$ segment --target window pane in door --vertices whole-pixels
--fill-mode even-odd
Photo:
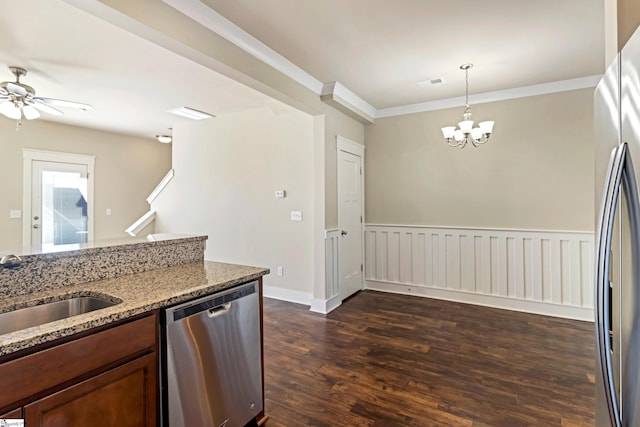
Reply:
[[[87,227],[88,223],[87,208],[87,179],[79,173],[71,172],[47,171],[43,169],[42,174],[42,246],[82,243],[87,242]]]

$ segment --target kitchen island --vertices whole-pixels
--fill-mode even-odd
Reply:
[[[205,261],[199,261],[187,264],[169,267],[92,282],[82,283],[30,294],[3,298],[0,304],[0,313],[30,306],[39,303],[60,300],[75,296],[93,296],[119,301],[116,305],[8,334],[0,335],[0,356],[5,355],[101,326],[130,318],[137,315],[226,289],[259,278],[268,273],[269,269]]]
[[[0,289],[3,293],[0,303],[0,314],[27,307],[74,297],[96,297],[116,304],[105,308],[0,335],[0,374],[4,391],[0,389],[0,417],[23,417],[27,420],[42,420],[33,425],[54,425],[62,419],[80,423],[105,411],[128,411],[129,424],[117,418],[103,425],[157,425],[158,416],[158,369],[159,365],[158,328],[160,309],[257,280],[262,290],[262,276],[270,272],[267,268],[203,261],[204,236],[165,236],[155,241],[132,241],[115,245],[99,245],[51,254],[29,254],[23,257],[23,265],[16,269],[0,269]],[[48,277],[58,278],[49,283],[43,272],[56,272]],[[94,405],[95,413],[86,414],[88,405]],[[105,277],[98,280],[84,281],[86,277]],[[166,266],[167,257],[172,265]],[[122,259],[129,260],[122,266]]]

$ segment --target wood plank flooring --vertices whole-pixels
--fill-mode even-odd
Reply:
[[[266,427],[327,426],[509,426],[594,426],[594,366],[595,342],[592,323],[574,321],[430,299],[367,291],[362,291],[325,317],[308,311],[309,307],[265,298],[264,308],[265,384]]]

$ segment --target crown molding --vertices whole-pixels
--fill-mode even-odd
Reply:
[[[324,84],[321,94],[321,100],[360,121],[364,123],[373,123],[377,110],[372,106],[365,102],[354,93],[338,82],[331,82]]]
[[[602,75],[595,75],[586,77],[528,86],[477,94],[470,96],[472,104],[479,104],[533,96],[562,92],[587,88],[595,87],[601,79]],[[430,111],[457,107],[465,105],[465,96],[457,97],[427,102],[387,108],[377,110],[375,118],[380,118],[411,114]]]
[[[314,77],[233,23],[199,0],[162,0],[167,4],[186,16],[219,35],[261,61],[277,70],[321,97],[324,101],[355,118],[361,121],[371,123],[376,113],[376,109],[354,93],[337,82],[333,82],[325,84]],[[329,84],[334,90],[326,92]]]
[[[166,4],[234,44],[254,57],[277,70],[321,97],[324,102],[364,123],[373,123],[376,118],[390,117],[462,106],[465,102],[464,96],[420,103],[377,109],[338,82],[323,83],[233,23],[199,0],[161,0]],[[594,75],[586,77],[541,84],[472,95],[473,104],[478,104],[587,88],[596,86],[602,75]]]
[[[319,95],[324,84],[254,37],[199,0],[162,0],[168,5],[234,44],[256,58],[286,75]]]

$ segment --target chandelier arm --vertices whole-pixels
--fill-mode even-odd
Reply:
[[[482,135],[484,136],[479,139],[475,139],[476,143],[479,144],[484,144],[488,142],[489,138],[487,135]]]

